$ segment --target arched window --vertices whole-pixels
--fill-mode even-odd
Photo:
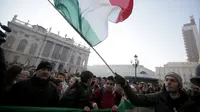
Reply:
[[[148,74],[144,71],[141,71],[140,74]]]
[[[3,45],[4,48],[11,48],[15,40],[15,37],[13,36],[8,36],[7,38],[6,36],[6,41]]]
[[[63,70],[64,65],[60,63],[58,67],[58,70],[61,71]]]
[[[25,39],[22,39],[19,44],[17,48],[17,51],[22,52],[24,52],[25,49],[28,43],[29,42]]]
[[[71,64],[74,64],[74,55],[72,55],[70,61]]]
[[[37,44],[35,43],[34,42],[31,46],[30,51],[29,49],[29,54],[30,54],[34,55],[37,49]]]
[[[81,58],[80,55],[77,59],[77,61],[76,65],[80,65]]]

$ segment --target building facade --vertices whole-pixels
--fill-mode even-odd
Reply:
[[[81,72],[82,70],[86,70],[90,51],[90,49],[83,46],[79,44],[76,44],[73,39],[60,37],[59,34],[55,34],[51,32],[51,28],[50,27],[49,31],[41,26],[37,25],[32,25],[27,22],[25,22],[18,20],[16,14],[12,20],[8,22],[8,27],[12,29],[12,32],[7,34],[6,41],[2,46],[5,52],[6,59],[9,63],[16,62],[23,64],[25,65],[23,66],[37,66],[41,61],[45,60],[51,62],[54,70],[64,70],[64,69],[68,72],[74,73],[77,72]]]
[[[166,64],[162,67],[156,67],[156,75],[160,80],[164,80],[165,76],[168,72],[175,72],[180,75],[181,75],[182,79],[183,79],[183,83],[185,86],[190,85],[190,78],[194,76],[195,76],[195,70],[196,66],[200,63],[196,62],[170,62]]]
[[[135,67],[132,65],[109,65],[112,69],[112,70],[120,75],[125,77],[126,76],[131,76],[135,77]],[[113,75],[111,71],[110,71],[106,65],[94,65],[92,66],[88,66],[88,70],[92,71],[96,76],[107,77],[111,75]],[[137,68],[137,74],[136,72],[137,77],[148,78],[156,78],[155,76],[155,72],[152,71],[147,68],[143,67],[145,66],[139,65]]]
[[[197,27],[194,19],[192,15],[190,18],[190,23],[184,24],[184,26],[182,28],[183,37],[186,51],[188,59],[187,57],[187,60],[190,62],[197,62],[199,61],[200,45],[200,35],[199,35]]]

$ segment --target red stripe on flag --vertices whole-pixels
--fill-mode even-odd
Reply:
[[[119,14],[117,19],[116,23],[121,22],[128,18],[132,12],[133,6],[133,0],[110,0],[110,3],[114,6],[118,6],[122,9]]]

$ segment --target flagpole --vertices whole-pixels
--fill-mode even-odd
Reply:
[[[77,33],[82,37],[85,41],[95,52],[101,59],[106,65],[113,74],[116,75],[115,73],[107,63],[103,58],[94,47],[90,44],[78,30],[74,27],[68,19],[63,16],[60,12],[56,9],[63,17],[65,19],[67,19],[66,20]],[[53,3],[49,0],[48,0],[51,5],[55,8]]]

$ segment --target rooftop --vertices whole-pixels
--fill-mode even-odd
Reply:
[[[33,25],[29,24],[29,19],[28,22],[25,22],[17,19],[17,15],[15,15],[12,20],[11,22],[14,23],[18,23],[16,24],[22,25],[22,26],[35,31],[39,33],[40,34],[45,35],[49,34],[47,35],[50,36],[62,41],[69,43],[69,42],[73,44],[78,47],[79,47],[88,51],[90,51],[90,48],[87,47],[83,45],[79,44],[74,41],[73,37],[69,38],[68,38],[66,33],[65,37],[63,37],[59,35],[60,32],[58,32],[58,34],[53,33],[52,31],[51,33],[51,28],[48,29],[47,27],[47,29],[39,25]]]

